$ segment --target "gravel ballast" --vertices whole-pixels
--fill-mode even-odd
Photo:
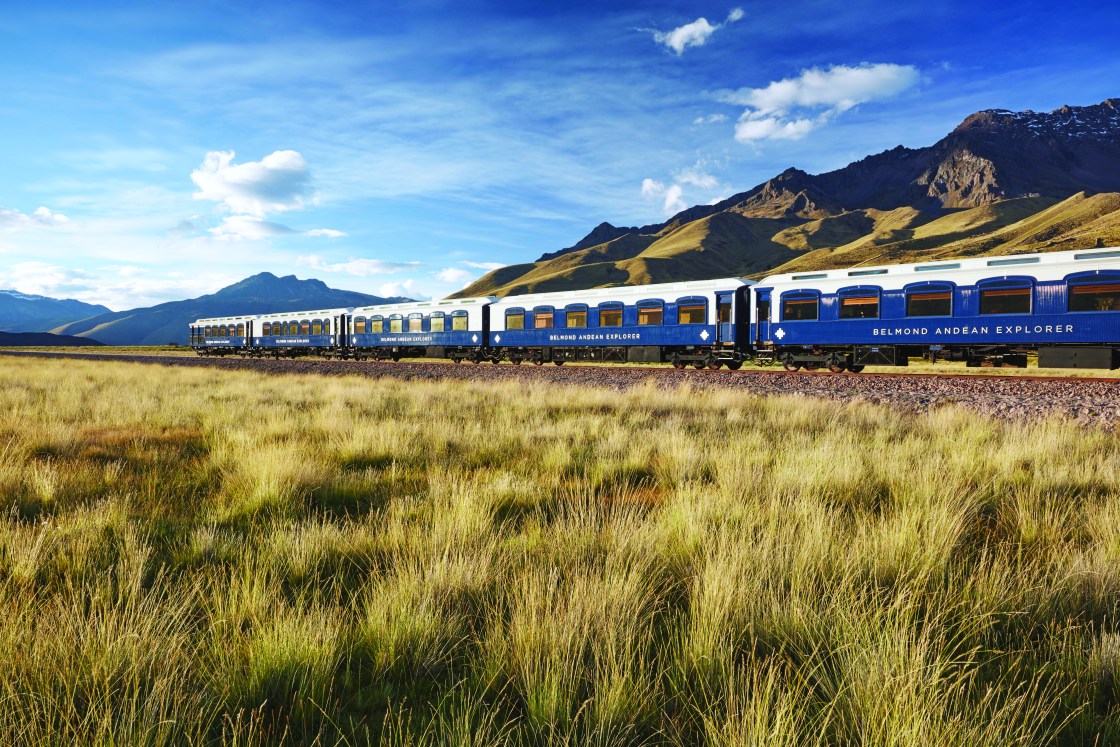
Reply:
[[[84,354],[4,351],[9,355],[135,362],[153,365],[203,367],[282,374],[356,375],[374,378],[389,377],[406,380],[541,381],[560,385],[605,387],[623,389],[653,381],[658,387],[727,388],[757,395],[809,396],[838,401],[860,400],[920,413],[952,403],[1000,419],[1022,420],[1061,415],[1092,426],[1114,429],[1120,420],[1120,381],[1104,379],[1029,378],[1018,376],[962,376],[867,374],[790,373],[781,370],[705,371],[603,366],[540,366],[483,363],[479,365],[422,362],[364,362],[310,359],[286,360],[102,354]]]

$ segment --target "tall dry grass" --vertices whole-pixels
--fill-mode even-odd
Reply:
[[[1120,739],[1120,440],[1055,420],[1012,426],[949,407],[921,417],[853,404],[647,388],[621,392],[528,384],[430,383],[163,369],[138,364],[0,360],[0,744],[774,745],[905,745],[1108,744]]]

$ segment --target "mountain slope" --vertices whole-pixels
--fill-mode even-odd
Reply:
[[[76,346],[83,347],[104,345],[99,342],[88,338],[58,335],[42,332],[12,333],[0,331],[0,347],[21,347],[30,346],[37,347]]]
[[[188,324],[199,318],[271,312],[334,308],[389,303],[410,300],[402,298],[382,298],[362,293],[332,289],[318,280],[300,280],[292,276],[278,277],[265,271],[206,296],[120,312],[108,312],[53,328],[53,333],[88,337],[111,345],[147,345],[188,342]]]
[[[22,293],[12,290],[0,290],[0,330],[11,332],[39,332],[70,322],[111,311],[107,307],[85,303],[71,299],[58,299],[42,296]]]
[[[792,168],[754,188],[713,205],[691,207],[662,224],[621,229],[603,222],[572,247],[544,255],[535,262],[502,268],[479,279],[456,296],[493,295],[739,275],[756,277],[771,272],[842,266],[870,262],[914,261],[932,256],[1068,249],[1120,243],[1120,99],[1109,99],[1095,106],[1061,108],[1049,113],[992,110],[974,113],[938,143],[919,149],[897,147],[816,176]]]

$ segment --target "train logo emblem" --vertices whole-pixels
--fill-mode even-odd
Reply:
[[[786,335],[783,329],[779,327],[775,332],[774,335],[778,340],[782,340]]]

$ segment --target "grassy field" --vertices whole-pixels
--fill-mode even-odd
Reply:
[[[641,388],[625,393],[530,384],[423,383],[355,378],[267,377],[251,373],[0,357],[0,744],[684,745],[1104,745],[1120,741],[1120,439],[1057,421],[1013,426],[949,408],[919,418],[865,405]]]

